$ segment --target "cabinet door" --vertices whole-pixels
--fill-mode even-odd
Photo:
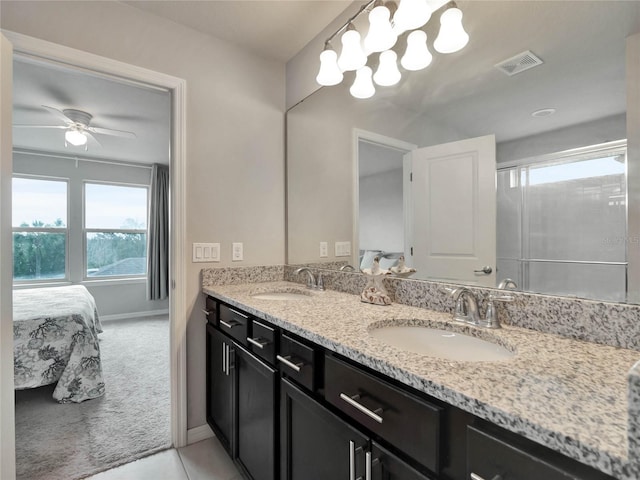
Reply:
[[[233,395],[235,370],[233,366],[233,351],[231,341],[207,323],[207,369],[206,373],[207,405],[207,421],[226,450],[232,455],[234,418]]]
[[[367,455],[367,464],[366,468],[371,470],[371,475],[365,477],[374,480],[429,480],[436,477],[431,477],[421,473],[393,454],[373,441],[372,444],[371,453]]]
[[[365,451],[367,447],[367,438],[355,429],[337,417],[287,380],[281,379],[281,479],[286,480],[356,480],[365,476]]]
[[[276,383],[277,379],[276,370],[263,363],[253,355],[237,346],[235,356],[237,375],[237,419],[238,423],[236,453],[238,460],[254,480],[275,480],[277,432],[275,421],[276,404]]]

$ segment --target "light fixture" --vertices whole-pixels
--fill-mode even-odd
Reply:
[[[350,88],[350,92],[355,98],[364,99],[372,97],[375,93],[375,88],[372,81],[372,68],[365,66],[356,71],[356,77],[353,84]]]
[[[331,86],[339,84],[343,79],[343,74],[337,63],[337,53],[331,48],[329,44],[325,44],[325,49],[320,56],[321,66],[318,74],[316,78],[317,83],[324,86]]]
[[[87,136],[81,131],[75,128],[71,128],[65,132],[65,141],[72,145],[77,146],[81,146],[87,144]]]
[[[434,49],[439,52],[444,54],[457,52],[466,46],[469,40],[469,36],[465,31],[462,24],[462,12],[454,2],[450,2],[447,9],[441,16],[440,21],[441,25],[440,30],[434,44]]]
[[[407,38],[407,47],[405,53],[401,59],[401,64],[406,70],[415,71],[426,68],[432,62],[432,55],[427,46],[427,34],[421,30],[417,30],[412,32],[411,32]]]
[[[342,50],[337,62],[338,66],[343,72],[348,71],[357,70],[365,65],[367,61],[367,56],[362,49],[361,44],[361,37],[359,33],[351,23],[347,26],[347,31],[341,36]]]
[[[397,36],[406,31],[413,30],[423,27],[429,20],[432,13],[432,9],[426,0],[401,0],[397,10],[393,18],[394,26]]]
[[[397,38],[390,21],[391,13],[390,9],[383,4],[381,0],[377,0],[374,4],[375,6],[369,15],[369,23],[370,25],[368,33],[364,40],[364,48],[366,53],[382,52],[391,48],[395,45]]]
[[[433,12],[442,9],[440,33],[434,43],[434,49],[441,53],[450,53],[460,50],[468,43],[469,37],[462,25],[462,13],[453,1],[441,0],[401,0],[397,7],[395,1],[369,0],[352,16],[326,40],[324,49],[320,56],[320,68],[316,78],[317,83],[323,86],[338,85],[344,78],[343,72],[356,71],[355,81],[349,90],[353,96],[359,98],[368,98],[376,93],[373,81],[380,86],[390,86],[400,81],[401,75],[397,62],[398,54],[392,50],[396,43],[400,34],[407,32],[407,46],[400,62],[404,69],[414,71],[426,68],[431,62],[433,57],[427,45],[427,34],[420,29],[429,21]],[[365,12],[369,13],[369,30],[363,42],[353,23]],[[367,64],[369,54],[381,52],[375,75]],[[342,49],[339,57],[330,45],[331,40],[341,34]]]
[[[381,86],[391,86],[397,84],[401,78],[401,74],[397,66],[397,55],[393,50],[388,50],[381,53],[379,57],[379,65],[377,70],[373,77],[374,82]]]

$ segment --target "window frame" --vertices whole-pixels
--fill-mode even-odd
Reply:
[[[104,282],[128,280],[142,280],[147,281],[148,274],[114,275],[97,277],[88,275],[88,234],[93,233],[113,233],[136,234],[144,234],[146,237],[146,253],[145,257],[148,258],[149,233],[150,185],[131,183],[82,179],[82,234],[83,262],[82,283]],[[140,188],[146,190],[146,229],[113,229],[86,228],[86,187],[88,184],[97,185],[105,185],[121,187]]]
[[[12,278],[14,287],[23,287],[31,285],[36,285],[41,286],[47,284],[68,284],[70,281],[70,265],[69,250],[70,228],[69,222],[71,214],[70,197],[70,179],[65,177],[58,177],[47,175],[25,174],[20,174],[14,173],[11,179],[20,178],[30,180],[35,180],[61,182],[65,183],[66,189],[66,221],[64,227],[14,227],[12,224],[12,248],[13,250],[14,233],[55,233],[60,234],[64,233],[65,237],[65,266],[64,277],[60,278],[49,278],[16,280],[13,276],[13,267],[12,270]],[[12,251],[12,263],[14,259],[14,255]],[[13,211],[13,202],[12,204],[12,213]]]

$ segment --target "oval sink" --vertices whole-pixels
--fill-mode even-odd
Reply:
[[[266,292],[252,295],[252,298],[263,300],[278,300],[282,301],[291,300],[296,300],[307,299],[311,296],[305,293],[287,292]]]
[[[478,362],[476,361],[495,361],[506,360],[513,357],[514,353],[499,345],[482,339],[459,333],[443,330],[419,326],[387,326],[370,330],[369,335],[397,348],[417,353],[449,360]]]

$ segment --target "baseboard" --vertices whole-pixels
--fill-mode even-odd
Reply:
[[[99,315],[100,322],[106,322],[126,319],[146,317],[150,316],[163,315],[168,315],[169,311],[167,308],[162,310],[146,311],[121,314],[103,315]]]
[[[208,424],[207,424],[187,430],[187,444],[189,445],[215,436],[212,430]]]

